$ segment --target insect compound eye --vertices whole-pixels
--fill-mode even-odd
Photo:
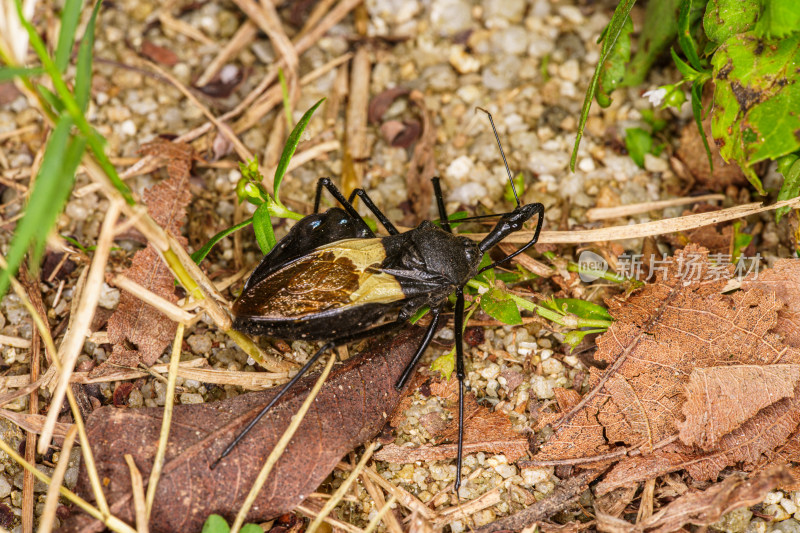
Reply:
[[[349,219],[345,218],[341,218],[339,221],[340,226],[341,225],[345,225],[349,223]]]

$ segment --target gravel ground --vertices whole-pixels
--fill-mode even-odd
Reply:
[[[567,169],[584,92],[598,58],[597,38],[609,19],[614,3],[486,0],[369,0],[366,4],[366,40],[373,66],[368,91],[373,96],[398,86],[421,91],[436,126],[435,158],[450,213],[468,207],[478,212],[504,211],[505,170],[485,115],[474,112],[477,105],[492,111],[511,169],[525,176],[524,202],[541,202],[546,206],[545,225],[549,230],[588,227],[584,214],[589,207],[607,207],[676,197],[685,185],[669,163],[672,148],[646,159],[642,170],[624,153],[620,141],[627,127],[645,127],[641,111],[652,107],[641,93],[679,78],[673,70],[653,71],[646,87],[616,92],[610,108],[593,107],[574,174]],[[244,15],[231,3],[199,2],[176,18],[205,35],[208,43],[200,43],[158,22],[161,3],[134,0],[106,6],[98,24],[95,73],[89,119],[107,140],[109,155],[132,159],[141,145],[161,135],[181,134],[205,122],[201,111],[165,80],[147,73],[135,55],[145,42],[173,51],[178,61],[168,69],[179,81],[190,85],[243,23]],[[578,358],[561,354],[562,337],[537,324],[486,330],[484,343],[472,348],[467,364],[469,385],[483,399],[507,413],[519,430],[529,428],[529,411],[515,407],[552,400],[554,386],[568,386],[585,369]],[[470,500],[503,483],[501,503],[449,524],[450,531],[459,532],[483,525],[522,507],[522,490],[538,499],[552,491],[558,481],[553,469],[522,469],[509,464],[504,456],[479,453],[465,457],[464,464],[475,475],[463,488],[460,496]],[[233,165],[221,168],[197,167],[187,236],[194,247],[231,223],[236,207],[235,186],[241,174]],[[390,146],[373,125],[366,132],[368,151],[363,184],[391,220],[403,220],[410,150]],[[2,141],[2,175],[13,180],[25,176],[41,144],[41,119],[20,95],[0,105],[0,135],[28,126],[35,127]],[[452,495],[439,493],[456,478],[454,462],[380,465],[381,474],[439,510],[454,504]],[[229,109],[261,81],[275,56],[268,39],[262,33],[223,69],[222,77],[249,73],[230,97],[203,101],[219,114]],[[745,510],[726,516],[721,531],[800,531],[800,493],[772,492],[760,512],[776,516],[771,524]],[[214,367],[253,371],[252,362],[213,327],[201,324],[187,335],[184,358],[207,357]],[[57,229],[86,246],[95,243],[108,201],[96,192],[72,196]],[[292,172],[282,190],[282,198],[307,203],[318,177],[342,174],[341,154],[337,150]],[[350,15],[301,57],[300,71],[303,75],[350,50],[359,34]],[[419,417],[442,410],[441,400],[416,393],[398,433],[398,442],[426,442],[429,436],[418,423]],[[22,468],[4,458],[0,479],[0,515],[20,515]],[[0,302],[0,334],[30,339],[31,323],[16,297],[10,294]],[[72,259],[79,267],[63,286],[42,285],[53,324],[69,309],[75,277],[87,260],[79,254]],[[178,378],[180,403],[193,403],[222,399],[242,392],[234,387],[212,387]],[[303,87],[293,118],[335,89],[336,70]],[[377,512],[363,487],[355,486],[360,504],[343,503],[338,515],[362,527]],[[129,407],[164,405],[165,385],[149,379],[127,397]],[[323,109],[308,128],[308,138],[344,138],[343,113],[326,123]],[[239,137],[252,152],[263,155],[275,111]],[[760,252],[768,256],[786,255],[771,215],[762,216]],[[28,350],[4,345],[1,353],[6,376],[28,373]],[[212,258],[211,271],[230,272],[234,267],[233,239],[226,239]],[[87,341],[78,365],[86,369],[105,360],[108,346]],[[16,188],[3,187],[1,216],[7,220],[17,215],[22,204]],[[140,244],[132,240],[119,242],[108,271],[121,268]],[[679,113],[660,112],[675,132],[692,114],[687,103]],[[1,438],[19,448],[22,432],[0,418]],[[408,118],[409,104],[401,98],[390,107],[383,120]],[[120,299],[118,290],[105,285],[100,306],[112,310]],[[252,237],[245,237],[244,262],[252,266],[260,256]],[[155,182],[151,175],[129,181],[138,194]],[[66,485],[73,486],[77,476],[78,454],[74,450]],[[4,407],[14,411],[27,410],[27,396]],[[42,511],[45,487],[37,484],[36,514]],[[312,348],[304,343],[292,343],[301,361]],[[524,376],[521,385],[509,388],[508,372]],[[749,190],[727,189],[730,199],[746,198]],[[109,399],[115,386],[100,383],[99,393]],[[1,524],[21,532],[17,517]],[[639,251],[641,240],[622,243],[626,248]],[[79,175],[76,191],[90,183],[85,175]],[[630,216],[630,222],[648,221],[649,214]],[[682,208],[672,208],[664,216],[680,215]],[[637,7],[632,14],[640,22],[643,13]],[[10,233],[2,232],[4,253]],[[55,465],[58,453],[42,462]],[[452,338],[452,330],[444,330],[440,338]],[[444,352],[435,347],[428,360]],[[339,485],[337,472],[329,486]]]

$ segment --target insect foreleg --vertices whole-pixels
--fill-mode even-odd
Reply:
[[[370,198],[364,189],[358,188],[353,190],[348,200],[351,204],[356,196],[358,196],[369,210],[373,213],[378,220],[390,235],[397,235],[400,233],[391,222],[380,210]]]
[[[370,236],[374,237],[374,234],[355,209],[350,201],[347,200],[329,178],[325,177],[318,180],[315,197],[314,210],[315,215],[319,210],[321,195],[323,187],[328,190],[333,197],[339,202],[347,213],[355,220],[359,222]]]
[[[436,200],[440,218],[439,223],[442,228],[449,233],[452,233],[452,229],[449,223],[448,217],[444,203],[440,180],[437,176],[431,179],[434,189],[434,193]]]
[[[401,376],[394,387],[399,391],[405,385],[413,371],[414,368],[425,351],[428,347],[436,331],[438,325],[441,308],[431,310],[432,318],[431,322],[421,343],[417,351],[412,359],[405,368]]]
[[[456,289],[456,301],[455,308],[454,325],[456,356],[456,374],[459,384],[459,407],[458,436],[457,467],[456,478],[454,489],[457,493],[461,484],[461,480],[464,422],[464,382],[465,378],[463,346],[464,302],[463,287]]]
[[[504,263],[523,252],[535,244],[538,240],[542,228],[543,222],[544,206],[540,202],[535,204],[529,204],[525,207],[531,206],[532,212],[537,215],[537,221],[533,236],[530,241],[516,251],[493,263],[480,269],[478,274]]]

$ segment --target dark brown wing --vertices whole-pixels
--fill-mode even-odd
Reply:
[[[247,289],[234,304],[233,311],[237,317],[258,317],[277,320],[308,317],[336,308],[342,308],[369,303],[384,303],[404,299],[403,293],[393,276],[381,272],[378,268],[385,256],[379,239],[353,239],[338,242],[318,249],[274,272]]]

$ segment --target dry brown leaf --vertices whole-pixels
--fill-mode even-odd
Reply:
[[[772,268],[758,273],[758,275],[744,281],[741,286],[746,290],[756,287],[773,292],[785,305],[778,313],[778,325],[772,330],[779,334],[783,335],[786,343],[800,349],[800,259],[779,259]]]
[[[695,445],[705,449],[714,449],[721,438],[746,422],[763,409],[785,398],[795,397],[795,388],[800,380],[800,365],[794,364],[765,366],[755,365],[742,365],[726,367],[698,368],[693,370],[685,389],[686,401],[683,407],[684,421],[678,422],[680,440],[687,445]]]
[[[724,191],[728,185],[741,185],[746,184],[746,179],[738,165],[726,163],[722,158],[716,145],[710,133],[710,113],[703,125],[712,154],[713,166],[713,173],[709,165],[708,159],[702,139],[695,123],[688,123],[683,129],[679,143],[679,147],[676,155],[688,168],[695,180],[712,191]]]
[[[142,55],[159,64],[170,67],[178,63],[179,59],[176,53],[171,50],[156,45],[150,41],[146,39],[142,41],[141,50],[140,49]]]
[[[610,312],[618,320],[598,341],[597,359],[609,363],[605,371],[592,369],[590,375],[591,390],[576,407],[555,423],[555,433],[533,460],[587,459],[609,452],[620,444],[639,451],[643,456],[626,459],[603,482],[603,492],[683,467],[696,479],[714,479],[724,467],[740,462],[755,465],[783,444],[800,422],[799,396],[792,391],[783,399],[776,398],[760,408],[757,404],[747,407],[754,414],[749,418],[729,412],[713,413],[715,423],[734,429],[723,435],[705,439],[717,444],[701,451],[675,442],[692,370],[699,368],[786,365],[800,364],[800,351],[784,343],[781,336],[772,331],[778,323],[778,313],[785,305],[773,292],[757,287],[730,295],[719,294],[728,277],[716,275],[704,249],[690,246],[673,258],[667,272],[659,272],[659,279],[623,302],[610,302]],[[744,405],[751,401],[752,385],[733,380],[727,392]]]
[[[693,243],[706,248],[713,254],[730,254],[733,240],[733,226],[731,221],[727,221],[722,223],[695,228],[682,232],[664,235],[665,239],[675,247],[684,247],[689,244]],[[710,213],[721,209],[716,206],[708,204],[698,204],[691,210],[687,210],[683,212],[682,216],[700,213]]]
[[[680,530],[686,524],[705,526],[715,523],[725,514],[735,509],[753,505],[762,501],[768,492],[777,486],[792,482],[792,477],[787,469],[778,465],[756,474],[749,480],[737,475],[731,476],[703,491],[690,492],[673,501],[651,516],[636,525],[598,513],[598,529],[605,531],[644,533],[669,533]]]
[[[159,311],[126,292],[122,292],[119,305],[108,321],[108,339],[115,345],[109,360],[92,371],[93,377],[115,370],[115,366],[133,366],[130,350],[125,346],[128,341],[138,350],[138,358],[148,366],[152,365],[172,341],[175,334],[176,325]],[[196,156],[188,145],[163,141],[157,141],[141,147],[143,153],[161,158],[166,166],[169,178],[144,192],[143,199],[151,216],[167,231],[176,236],[181,243],[185,245],[185,238],[181,237],[181,227],[186,216],[186,207],[190,201],[189,183],[191,163]],[[134,255],[131,266],[123,275],[149,290],[173,303],[177,302],[173,275],[163,262],[154,247],[150,244],[145,248]]]

